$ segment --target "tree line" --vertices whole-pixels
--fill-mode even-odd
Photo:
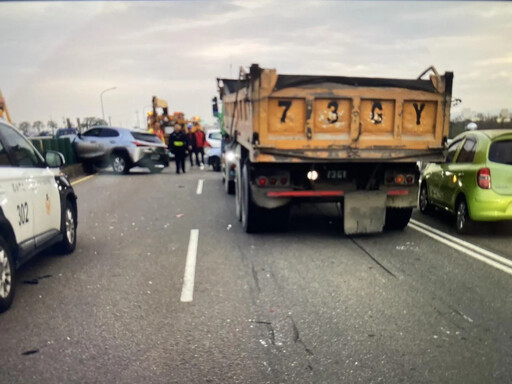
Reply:
[[[43,121],[39,120],[32,122],[24,121],[18,124],[14,124],[25,136],[39,136],[44,135],[49,136],[53,136],[58,128],[77,128],[81,132],[95,126],[108,125],[106,121],[100,118],[94,117],[87,117],[82,120],[78,119],[75,123],[69,119],[66,119],[65,123],[60,126],[53,120],[48,120],[46,124]]]

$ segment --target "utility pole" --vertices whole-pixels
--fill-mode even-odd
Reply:
[[[102,111],[102,117],[105,122],[105,116],[104,111],[103,100],[102,98],[104,93],[111,90],[114,90],[118,87],[114,87],[103,90],[100,94],[100,99]]]

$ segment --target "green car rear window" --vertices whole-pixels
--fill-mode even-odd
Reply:
[[[512,140],[501,141],[493,142],[490,147],[489,152],[489,160],[493,162],[498,163],[512,165]]]

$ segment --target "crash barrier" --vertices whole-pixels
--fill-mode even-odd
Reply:
[[[52,150],[57,151],[63,154],[65,159],[66,165],[70,165],[78,163],[77,157],[73,147],[69,139],[65,138],[58,139],[49,137],[37,137],[35,138],[30,138],[30,140],[36,149],[38,149],[43,156],[44,156],[47,150]]]

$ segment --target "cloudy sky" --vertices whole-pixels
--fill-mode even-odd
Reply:
[[[197,115],[212,122],[210,100],[216,93],[216,77],[236,76],[239,66],[254,63],[277,69],[279,73],[414,78],[433,63],[440,72],[455,71],[454,96],[462,99],[462,104],[451,111],[454,116],[466,107],[481,112],[497,112],[502,108],[512,108],[512,2],[423,2],[253,1],[234,1],[85,2],[30,2],[26,3],[0,2],[0,87],[6,99],[12,118],[15,122],[55,119],[61,126],[63,117],[72,118],[101,115],[100,92],[112,86],[118,88],[103,95],[105,115],[111,117],[113,125],[134,126],[147,110],[153,95],[168,100],[171,111],[182,111],[188,116]]]

